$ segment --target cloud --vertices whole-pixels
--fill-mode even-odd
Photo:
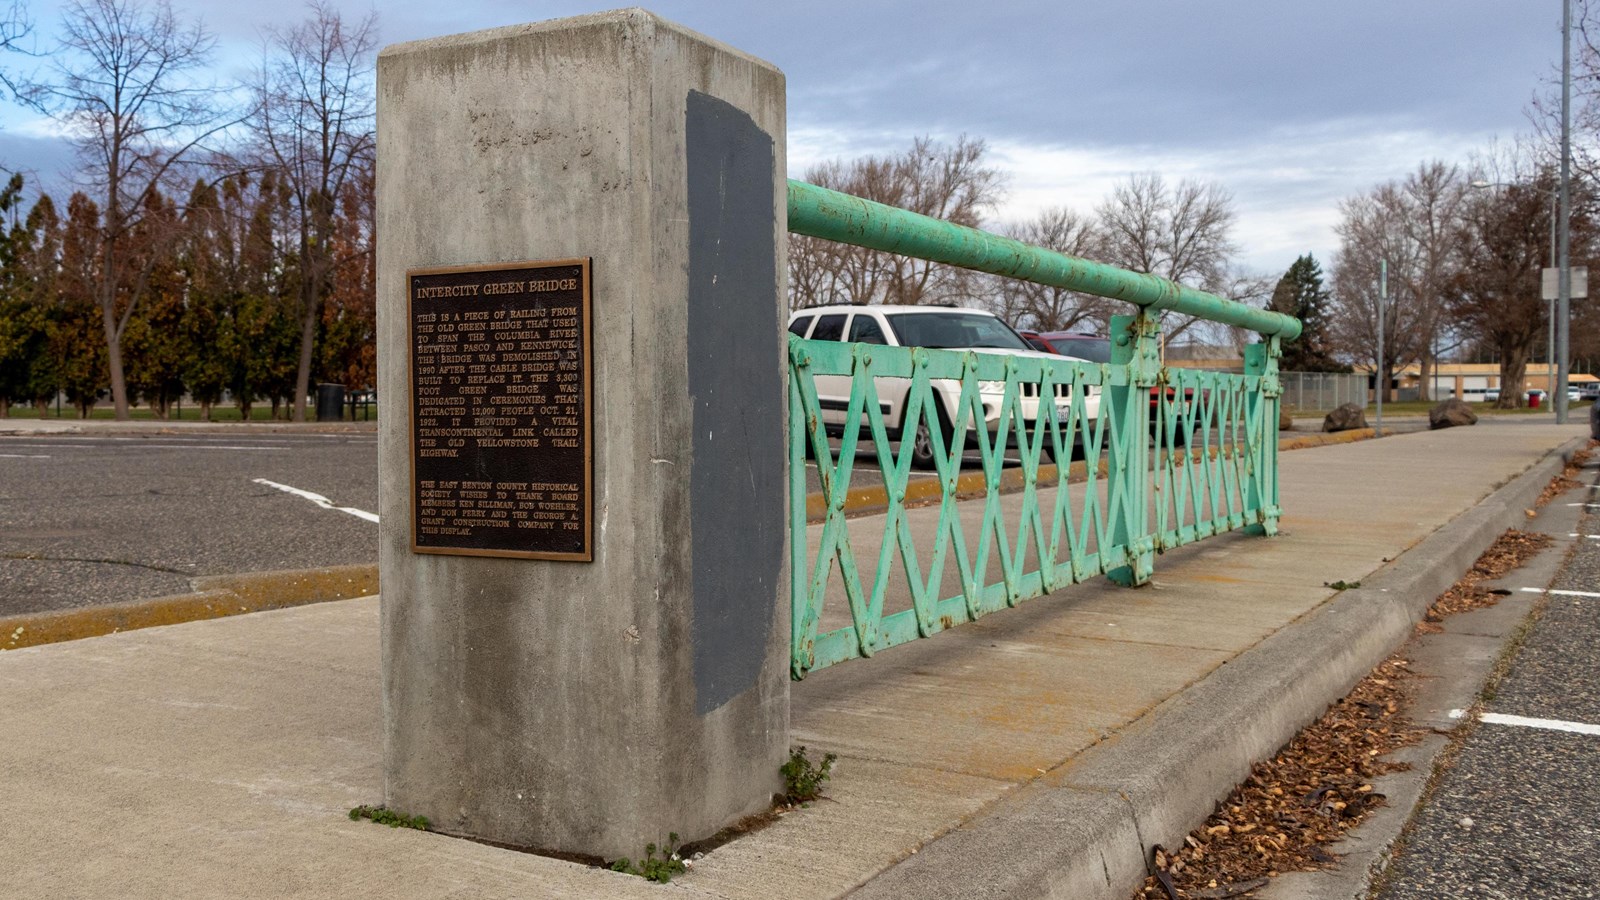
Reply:
[[[1463,162],[1469,150],[1489,145],[1491,134],[1438,132],[1387,119],[1349,119],[1271,129],[1264,133],[1189,148],[1150,144],[1059,144],[1010,140],[989,141],[991,163],[1009,175],[1009,191],[993,225],[1029,219],[1048,207],[1065,206],[1088,214],[1107,196],[1117,182],[1134,173],[1157,172],[1170,181],[1189,179],[1218,183],[1233,195],[1238,215],[1234,236],[1242,248],[1241,262],[1249,269],[1272,273],[1285,269],[1298,256],[1309,251],[1326,260],[1336,251],[1339,203],[1384,181],[1400,178],[1427,159]],[[791,177],[802,178],[807,168],[822,161],[903,151],[910,141],[888,131],[843,132],[813,126],[790,131],[789,166]],[[934,135],[949,142],[956,135]]]
[[[725,0],[655,0],[650,7],[663,16],[780,66],[788,79],[789,172],[797,177],[818,161],[901,151],[919,134],[950,140],[963,133],[988,140],[995,162],[1011,174],[1011,191],[998,220],[1023,219],[1052,204],[1091,210],[1117,179],[1137,170],[1218,181],[1235,195],[1246,265],[1279,271],[1301,252],[1332,255],[1339,200],[1409,171],[1426,158],[1461,161],[1496,134],[1509,137],[1526,128],[1524,109],[1559,53],[1558,14],[1500,0],[1455,0],[1444,15],[1436,4],[1351,0],[1328,4],[1249,0],[1214,3],[1108,0],[989,0],[979,8],[953,2],[825,0],[755,4]],[[443,5],[427,0],[331,0],[351,20],[377,7],[384,41],[392,42],[593,12],[577,0],[461,0]],[[221,41],[215,73],[224,81],[256,63],[262,29],[299,20],[307,7],[173,0],[180,15],[201,15]],[[46,140],[53,125],[2,113],[4,134]],[[61,0],[38,0],[33,7],[43,45],[52,44]]]
[[[22,134],[7,130],[0,132],[0,166],[9,172],[21,172],[25,178],[25,192],[32,198],[42,191],[53,195],[63,202],[72,189],[71,175],[76,169],[76,156],[73,148],[61,138]]]

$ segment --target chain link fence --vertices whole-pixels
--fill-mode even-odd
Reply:
[[[1360,373],[1329,373],[1281,372],[1280,376],[1283,390],[1280,400],[1285,407],[1304,412],[1331,410],[1345,403],[1356,403],[1365,407],[1370,401],[1369,377]]]

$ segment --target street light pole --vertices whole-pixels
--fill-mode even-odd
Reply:
[[[1563,0],[1562,55],[1561,152],[1559,195],[1560,212],[1558,306],[1559,328],[1558,349],[1558,379],[1556,389],[1556,419],[1558,424],[1566,424],[1568,416],[1567,390],[1569,369],[1571,276],[1570,261],[1570,129],[1571,75],[1570,56],[1571,0]]]
[[[1375,388],[1376,406],[1375,437],[1383,437],[1382,422],[1384,400],[1388,384],[1387,374],[1385,366],[1385,310],[1387,299],[1387,258],[1380,258],[1379,295],[1377,314],[1378,338],[1377,343]]]
[[[1553,387],[1555,379],[1556,303],[1555,297],[1547,300],[1547,375],[1546,382],[1548,387]],[[1557,249],[1558,234],[1557,230],[1559,198],[1557,192],[1550,192],[1550,269],[1558,268]]]

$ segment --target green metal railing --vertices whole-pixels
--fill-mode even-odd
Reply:
[[[797,680],[811,670],[905,643],[1102,573],[1128,586],[1149,580],[1157,552],[1241,527],[1274,534],[1278,517],[1277,450],[1279,342],[1299,336],[1299,321],[1146,275],[1128,272],[791,180],[788,199],[789,231],[1123,300],[1141,307],[1136,315],[1112,317],[1112,357],[1109,363],[789,339],[789,443],[791,479],[792,673]],[[1243,375],[1163,368],[1160,359],[1160,310],[1170,310],[1255,330],[1264,342],[1248,346]],[[932,545],[919,545],[905,500],[919,425],[933,445],[934,476],[942,487]],[[880,526],[845,515],[852,476],[862,459],[879,470],[888,502],[869,570],[857,559],[869,544],[853,530]],[[965,456],[975,447],[985,479],[982,513],[957,501],[957,483]],[[816,460],[826,510],[819,535],[807,532],[807,455]],[[1020,461],[1022,491],[1002,496],[1000,475],[1008,457]],[[1081,483],[1068,485],[1067,475],[1075,448],[1085,457]],[[826,413],[818,384],[831,391]],[[862,439],[873,442],[870,455],[859,452]]]

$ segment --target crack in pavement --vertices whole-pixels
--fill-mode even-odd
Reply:
[[[0,559],[31,561],[72,562],[118,565],[141,568],[183,576],[187,578],[195,576],[196,572],[182,570],[154,564],[115,559],[102,558],[60,557],[29,553],[2,553]]]

